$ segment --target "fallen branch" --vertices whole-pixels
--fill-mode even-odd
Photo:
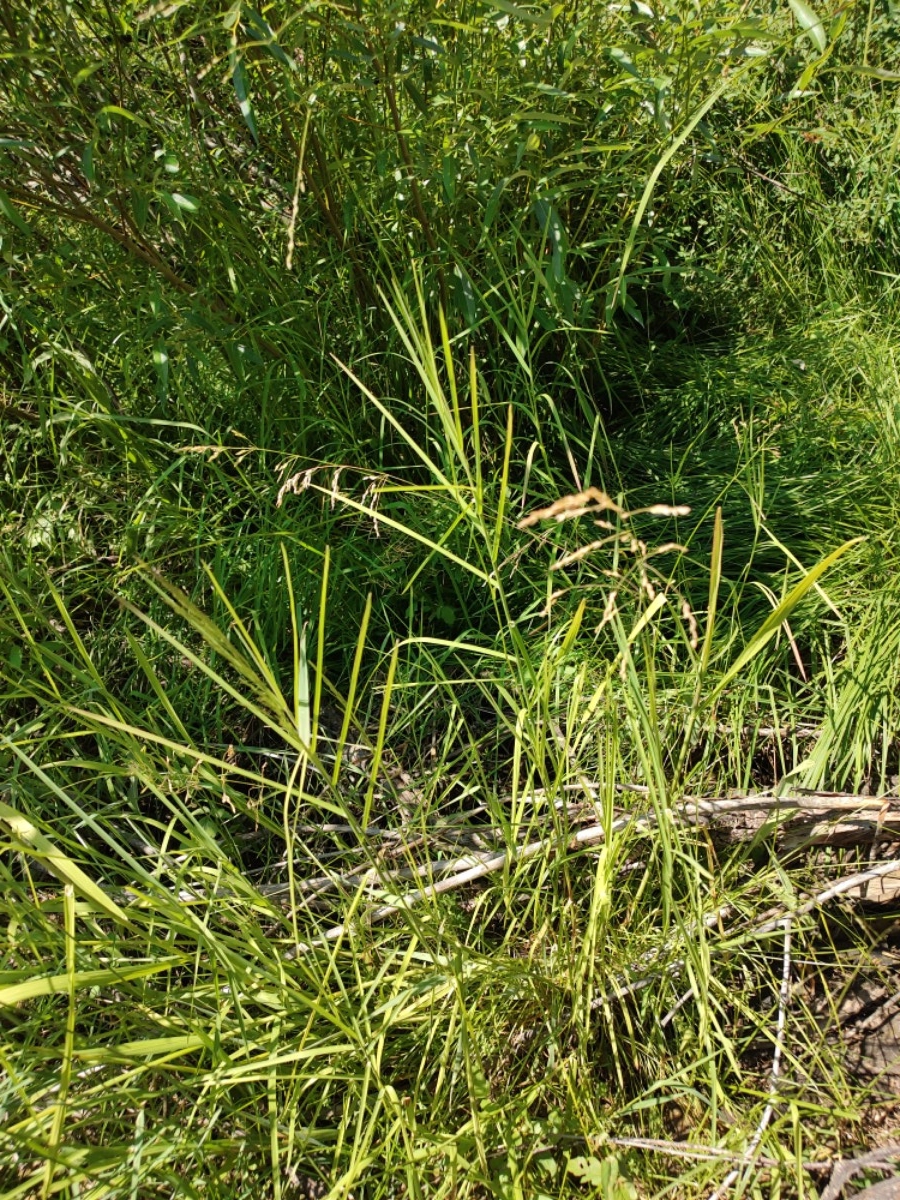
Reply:
[[[368,914],[368,922],[376,924],[423,901],[459,888],[517,863],[521,863],[543,853],[552,853],[565,848],[573,850],[605,841],[607,837],[628,830],[647,833],[658,824],[657,813],[618,817],[609,824],[594,824],[576,832],[563,842],[559,837],[542,838],[498,853],[483,852],[478,861],[431,885],[408,893],[393,903],[381,906]],[[706,824],[726,814],[757,809],[770,814],[818,811],[827,813],[852,811],[862,808],[877,808],[881,816],[885,805],[884,799],[855,796],[816,796],[813,802],[802,803],[798,798],[787,799],[766,794],[736,798],[688,799],[678,808],[669,810],[674,818],[690,824]],[[899,859],[895,865],[862,873],[858,878],[864,883],[900,871]],[[347,930],[346,922],[326,930],[316,941],[320,943],[339,939]],[[884,828],[883,816],[878,827]],[[715,919],[722,915],[717,909]],[[783,914],[775,924],[785,919]],[[815,897],[810,903],[816,907]]]
[[[293,889],[285,882],[257,885],[254,891],[265,900],[287,902],[296,897],[336,890],[367,890],[415,878],[440,876],[444,877],[361,914],[372,925],[417,905],[533,858],[591,847],[619,834],[649,835],[663,818],[681,826],[726,829],[728,836],[753,837],[769,821],[783,834],[802,826],[805,845],[828,839],[828,829],[849,829],[846,814],[874,814],[874,820],[861,816],[852,826],[859,840],[871,842],[900,838],[900,799],[829,793],[814,793],[784,797],[763,793],[732,797],[688,797],[676,805],[642,813],[623,813],[610,821],[597,822],[602,812],[595,802],[572,803],[537,791],[516,800],[539,806],[543,802],[568,824],[570,828],[502,850],[480,849],[455,859],[429,861],[416,866],[393,868],[381,865],[296,881]],[[370,826],[362,836],[390,845],[393,857],[444,839],[458,842],[462,837],[499,838],[503,833],[497,825],[464,825],[466,818],[484,814],[486,806],[480,805],[471,813],[432,829],[416,828],[413,840],[406,831]],[[791,916],[800,916],[837,895],[897,875],[897,889],[883,885],[881,899],[889,898],[900,886],[899,860],[836,883]],[[309,944],[301,943],[289,956],[340,938],[348,928],[346,921],[324,931]],[[657,971],[645,979],[630,982],[598,999],[594,1004],[631,994],[659,976]],[[321,826],[307,825],[308,831],[329,834],[360,833],[351,824],[323,822]],[[203,888],[182,887],[177,897],[185,902],[203,902],[211,897]],[[576,792],[600,795],[604,788],[586,779],[562,789],[564,793]],[[784,912],[741,936],[759,937],[777,927],[788,914]],[[726,906],[707,915],[702,922],[707,928],[718,924],[732,909]],[[647,796],[648,789],[640,785],[622,784],[615,791]],[[215,897],[231,894],[227,886],[214,889]],[[121,902],[130,903],[135,896],[124,890]],[[594,822],[574,831],[571,827],[582,821]],[[683,966],[681,959],[670,968],[677,973]],[[736,835],[735,818],[744,822]]]
[[[821,1196],[821,1200],[840,1200],[845,1184],[862,1171],[868,1169],[888,1169],[888,1163],[900,1158],[900,1145],[891,1145],[874,1150],[854,1159],[838,1162],[834,1167],[830,1181]]]

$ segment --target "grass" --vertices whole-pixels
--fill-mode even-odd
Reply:
[[[202,0],[144,10],[79,2],[1,15],[9,49],[2,60],[2,549],[0,553],[0,914],[0,1182],[4,1196],[603,1197],[821,1195],[833,1158],[870,1144],[881,1093],[848,1065],[832,1029],[855,979],[885,976],[891,932],[830,891],[864,869],[891,870],[891,852],[808,847],[787,856],[777,809],[753,838],[725,840],[690,820],[696,799],[820,789],[856,794],[860,809],[897,789],[898,309],[896,293],[896,14],[880,4],[752,13],[728,2],[567,8],[486,4],[218,9]]]

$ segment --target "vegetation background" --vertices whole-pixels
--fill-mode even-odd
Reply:
[[[756,839],[723,846],[682,818],[686,798],[808,788],[886,795],[897,787],[900,714],[900,350],[900,14],[892,0],[579,2],[304,0],[292,5],[7,0],[0,5],[0,455],[0,875],[0,1185],[5,1196],[384,1197],[817,1196],[826,1177],[813,1166],[869,1138],[873,1089],[848,1072],[812,993],[836,997],[885,939],[839,904],[826,922],[800,899],[856,869],[848,851],[783,859],[769,824]]]

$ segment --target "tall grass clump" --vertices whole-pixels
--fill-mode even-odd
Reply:
[[[868,1145],[881,1083],[852,1066],[838,1031],[856,976],[880,987],[891,929],[858,909],[896,874],[898,461],[896,16],[890,6],[789,3],[756,13],[733,3],[362,5],[100,5],[77,1],[4,9],[0,149],[2,547],[0,551],[0,906],[5,934],[0,984],[0,1177],[4,1195],[294,1197],[816,1196],[838,1156]]]

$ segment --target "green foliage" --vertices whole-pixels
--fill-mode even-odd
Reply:
[[[898,21],[892,4],[655,4],[367,3],[104,5],[54,2],[2,8],[0,171],[0,523],[0,907],[5,935],[0,987],[0,1184],[6,1196],[441,1197],[704,1195],[738,1162],[745,1194],[794,1196],[803,1168],[860,1125],[865,1098],[801,1002],[789,1011],[790,1066],[757,1146],[780,983],[780,947],[760,915],[815,887],[815,862],[779,863],[771,838],[724,850],[674,816],[685,796],[775,786],[890,791],[900,770],[898,222]],[[795,918],[794,956],[827,975],[814,915]],[[697,1159],[652,1151],[645,1139],[669,1140],[675,1108]],[[444,888],[454,869],[476,872],[464,889]]]

